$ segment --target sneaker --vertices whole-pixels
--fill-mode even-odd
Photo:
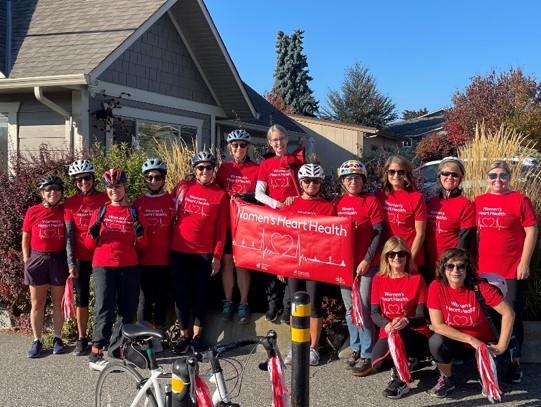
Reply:
[[[366,376],[372,372],[373,370],[370,360],[365,358],[360,358],[357,362],[352,368],[353,375],[358,377],[362,377]]]
[[[504,381],[505,383],[516,384],[520,384],[523,376],[523,373],[520,364],[516,361],[512,362],[509,362],[506,375],[505,376]]]
[[[309,362],[310,366],[316,366],[319,364],[320,356],[318,352],[315,348],[311,347],[310,350],[309,358]]]
[[[250,311],[249,306],[248,304],[240,303],[238,309],[238,314],[237,316],[239,325],[240,324],[245,324],[249,322],[250,320]]]
[[[265,319],[270,322],[275,322],[278,317],[278,310],[273,303],[269,307],[268,311],[266,312]]]
[[[283,313],[281,318],[281,322],[285,324],[290,325],[291,311],[290,309],[286,308]]]
[[[194,352],[201,352],[207,349],[207,347],[202,337],[198,335],[197,335],[192,338],[191,345],[193,349]]]
[[[100,354],[92,352],[89,356],[89,368],[92,370],[97,371],[101,371],[110,363],[103,358],[103,354]]]
[[[39,358],[42,352],[43,348],[43,344],[41,340],[37,339],[32,342],[32,344],[31,348],[27,353],[27,357],[30,358]]]
[[[225,321],[230,321],[232,320],[234,311],[233,310],[233,303],[229,301],[225,300],[223,300],[222,316],[222,320]]]
[[[354,352],[353,350],[347,359],[346,358],[345,364],[346,362],[346,367],[349,369],[353,368],[357,363],[359,360],[360,356],[359,352],[354,350]]]
[[[292,349],[290,349],[287,354],[284,360],[284,364],[287,365],[291,365],[292,361]]]
[[[61,338],[57,337],[54,337],[53,340],[53,354],[61,354],[65,353],[65,347]]]
[[[399,399],[405,394],[409,392],[409,387],[406,383],[402,381],[397,378],[394,378],[388,383],[387,388],[383,391],[383,395],[391,399]]]
[[[440,398],[446,397],[447,393],[455,389],[453,381],[451,377],[447,377],[443,375],[440,375],[436,384],[432,389],[428,391],[428,394]]]
[[[82,356],[86,354],[88,350],[88,340],[85,338],[80,338],[76,341],[74,352],[73,350],[73,355],[78,356]]]
[[[190,340],[188,337],[182,336],[177,340],[173,348],[173,353],[177,354],[178,355],[185,354],[189,345],[190,345]]]

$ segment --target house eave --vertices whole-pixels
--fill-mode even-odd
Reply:
[[[34,87],[63,88],[77,86],[89,86],[89,79],[87,75],[83,74],[71,74],[69,75],[65,75],[42,77],[33,77],[4,79],[0,79],[0,93],[9,93],[15,91],[33,91]]]

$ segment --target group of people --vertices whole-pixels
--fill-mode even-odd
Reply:
[[[251,317],[248,302],[251,278],[249,269],[235,267],[229,217],[229,199],[239,197],[280,211],[313,216],[343,216],[354,221],[354,271],[356,285],[341,287],[352,354],[345,361],[356,377],[392,366],[387,338],[393,329],[400,332],[408,357],[417,358],[429,350],[441,374],[431,393],[441,398],[454,388],[451,360],[468,357],[482,343],[489,343],[493,355],[504,354],[513,335],[517,338],[509,363],[511,381],[520,382],[520,349],[524,337],[521,318],[525,281],[529,274],[529,264],[537,238],[537,218],[529,198],[510,189],[510,168],[505,161],[496,161],[487,168],[488,191],[471,202],[462,195],[460,185],[466,176],[464,162],[453,156],[443,160],[438,169],[439,194],[427,201],[416,189],[410,162],[396,155],[386,161],[381,178],[381,189],[373,195],[365,191],[368,175],[365,165],[355,159],[344,162],[337,171],[341,195],[331,203],[322,197],[322,184],[326,177],[321,165],[305,163],[301,148],[290,154],[286,129],[273,124],[266,136],[271,151],[259,165],[247,156],[252,136],[241,128],[228,134],[227,145],[232,160],[218,166],[215,156],[203,150],[190,159],[194,175],[180,181],[170,193],[163,190],[168,168],[160,158],[147,159],[141,170],[149,191],[130,204],[126,196],[127,175],[120,169],[109,169],[100,177],[106,193],[95,190],[95,166],[88,160],[76,160],[68,169],[77,192],[62,205],[63,181],[54,175],[43,178],[38,186],[43,202],[29,209],[24,219],[22,244],[26,283],[30,286],[34,340],[27,357],[40,357],[45,299],[50,286],[53,309],[54,336],[53,354],[65,352],[61,336],[63,320],[60,304],[68,276],[74,280],[79,338],[73,354],[89,354],[90,368],[101,371],[107,364],[103,351],[107,348],[110,356],[119,357],[122,324],[135,321],[142,289],[142,320],[160,329],[165,321],[171,275],[175,294],[175,310],[181,332],[173,350],[177,354],[204,349],[203,328],[206,320],[209,280],[220,272],[224,291],[222,319],[247,323]],[[263,273],[268,304],[266,319],[274,322],[282,312],[282,321],[289,322],[289,298],[300,289],[308,292],[311,298],[310,335],[310,365],[319,364],[318,343],[322,328],[322,283]],[[393,376],[383,394],[397,399],[410,390],[393,369]],[[89,284],[91,274],[95,297],[92,344],[87,339]],[[503,293],[478,276],[484,273],[499,275],[506,288]],[[487,306],[496,312],[498,328],[493,330],[482,310]],[[355,295],[359,295],[362,326],[352,318]],[[241,296],[237,307],[232,301],[236,281]],[[291,364],[291,351],[284,361]]]

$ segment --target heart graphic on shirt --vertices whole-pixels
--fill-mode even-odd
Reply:
[[[58,236],[58,230],[54,229],[41,229],[40,232],[40,238],[45,239],[54,238]]]
[[[457,315],[453,315],[452,321],[453,325],[458,326],[466,326],[468,323],[468,318],[467,316]]]
[[[387,308],[387,312],[390,314],[396,315],[401,313],[402,310],[401,309],[400,305],[396,304],[388,304],[386,308]]]
[[[189,203],[190,204],[187,204],[185,209],[188,212],[197,214],[202,213],[202,209],[200,205],[198,204]]]
[[[388,222],[391,223],[395,223],[396,219],[396,215],[391,213],[388,213],[387,216]]]
[[[146,224],[149,226],[158,226],[160,223],[160,219],[158,218],[146,218]]]
[[[289,186],[289,184],[288,179],[280,178],[276,178],[278,179],[274,179],[274,184],[273,182],[274,187],[284,188]]]
[[[244,186],[240,184],[232,184],[230,188],[230,192],[233,194],[243,194],[246,192]]]
[[[271,237],[271,245],[275,253],[282,254],[280,255],[285,255],[292,249],[293,245],[293,238],[288,235],[282,235],[278,233],[274,233]]]
[[[107,228],[112,231],[121,231],[122,229],[122,225],[120,224],[111,222],[107,224]]]
[[[481,218],[481,226],[484,227],[493,227],[495,224],[495,219],[493,218]]]

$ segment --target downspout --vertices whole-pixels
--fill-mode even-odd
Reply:
[[[68,126],[65,131],[65,135],[66,135],[69,141],[69,150],[72,155],[74,152],[73,127],[73,116],[68,112],[61,107],[45,97],[41,87],[36,86],[34,89],[34,94],[37,100],[43,104],[59,114],[64,117],[65,121],[65,126]]]
[[[8,78],[11,69],[12,51],[12,7],[11,0],[6,0],[6,29],[5,52],[5,77]]]

